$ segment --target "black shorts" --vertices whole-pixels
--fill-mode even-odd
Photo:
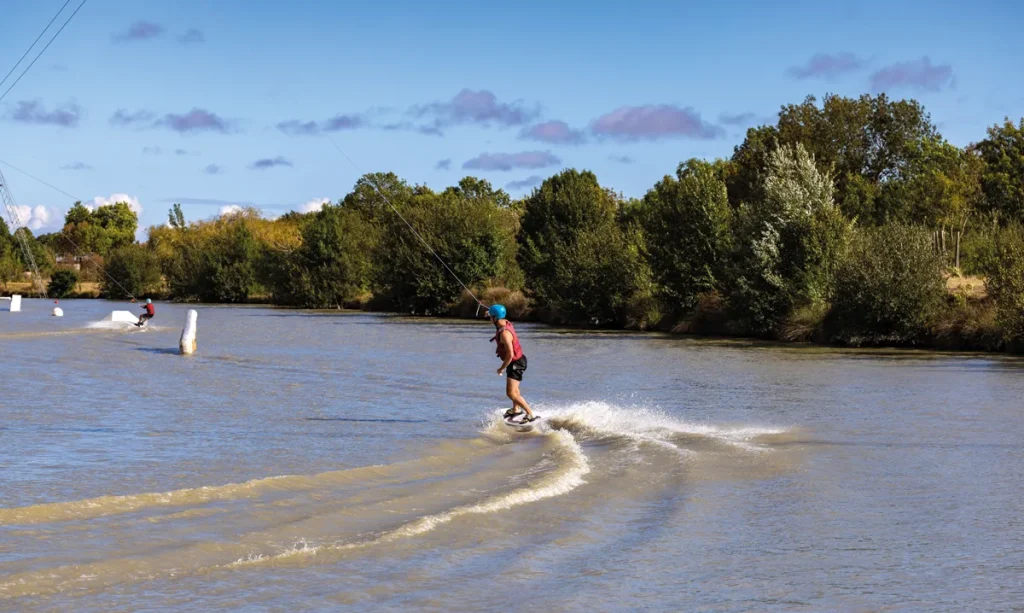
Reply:
[[[523,375],[527,368],[527,359],[525,354],[518,359],[511,362],[506,370],[508,378],[518,381],[522,381]]]

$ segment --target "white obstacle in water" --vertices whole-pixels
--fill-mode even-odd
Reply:
[[[11,298],[11,303],[9,308],[10,312],[21,312],[21,301],[22,297],[18,294],[14,294]]]
[[[197,348],[196,338],[197,330],[197,311],[191,308],[187,313],[186,323],[179,341],[179,347],[181,355],[189,355],[195,352]]]
[[[59,307],[54,307],[52,314],[52,316],[58,317],[62,317],[63,315],[63,310]]]
[[[127,323],[136,324],[139,318],[129,311],[113,311],[110,315],[106,317],[104,321]]]

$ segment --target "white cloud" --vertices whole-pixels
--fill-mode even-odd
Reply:
[[[127,203],[130,209],[140,216],[142,212],[142,206],[137,198],[124,193],[113,193],[109,198],[97,197],[93,197],[92,206],[86,205],[90,210],[104,206],[112,205],[121,202]]]
[[[220,206],[219,213],[220,217],[233,215],[241,213],[244,209],[240,206],[234,204],[232,205]]]
[[[62,220],[60,213],[55,209],[39,205],[32,207],[25,205],[17,205],[15,208],[16,217],[15,222],[17,226],[26,226],[34,232],[43,228],[56,227]]]
[[[320,211],[324,205],[331,201],[327,198],[318,198],[310,201],[300,206],[297,210],[301,213],[310,213]]]

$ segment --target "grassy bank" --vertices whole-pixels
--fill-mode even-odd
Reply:
[[[74,291],[70,295],[63,297],[66,299],[96,299],[100,298],[101,290],[100,284],[96,282],[79,282],[76,286]],[[5,288],[0,288],[0,295],[5,296],[10,296],[14,294],[19,294],[25,297],[37,295],[37,289],[32,282],[9,282]],[[49,278],[44,281],[44,286],[49,282]]]

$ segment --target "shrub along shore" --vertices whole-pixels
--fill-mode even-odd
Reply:
[[[376,190],[380,190],[444,261],[485,303],[505,303],[512,318],[564,325],[748,337],[857,346],[903,346],[1021,352],[1024,340],[1024,120],[993,125],[984,139],[960,149],[944,140],[919,102],[866,95],[856,99],[833,96],[782,107],[776,124],[751,128],[729,159],[683,161],[640,198],[627,198],[602,185],[591,171],[568,169],[546,179],[528,195],[519,200],[473,176],[441,191],[407,183],[389,172],[363,176],[347,196],[314,212],[267,219],[250,209],[208,220],[186,221],[179,205],[172,207],[167,225],[149,227],[147,242],[135,243],[136,216],[124,202],[91,210],[77,202],[67,214],[62,232],[37,237],[21,228],[55,298],[83,292],[83,283],[97,282],[100,296],[118,299],[133,295],[169,300],[233,303],[261,302],[301,308],[350,308],[438,316],[474,317],[476,302],[430,253]],[[0,221],[0,286],[8,290],[25,270],[19,242]]]

